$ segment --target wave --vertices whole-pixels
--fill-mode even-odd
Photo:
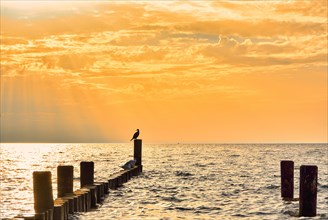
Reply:
[[[236,154],[232,154],[234,155],[229,155],[230,159],[232,157],[240,157],[240,155]]]
[[[265,186],[265,189],[277,189],[281,187],[278,185],[268,184],[270,185]]]
[[[285,210],[284,210],[281,212],[285,215],[288,215],[292,217],[298,217],[299,215],[298,211],[297,210],[287,209]]]
[[[241,218],[250,217],[248,215],[240,214],[233,214],[232,217],[243,217]]]
[[[207,165],[205,164],[195,163],[197,164],[193,164],[193,166],[198,167],[207,167]]]
[[[151,204],[158,204],[158,201],[154,200],[145,200],[138,202],[141,204],[146,204],[144,205]]]
[[[199,206],[195,209],[200,210],[204,210],[213,211],[222,210],[222,208],[218,207],[213,207],[207,206],[201,205],[203,206]]]
[[[179,206],[175,207],[176,210],[183,211],[191,211],[195,209],[192,207],[186,207]]]
[[[311,155],[305,153],[312,148],[286,145],[279,147],[275,145],[233,145],[215,145],[210,148],[200,148],[194,145],[188,147],[170,146],[145,145],[143,153],[144,172],[117,190],[112,190],[101,208],[93,212],[81,213],[79,219],[149,219],[153,217],[165,219],[240,219],[296,219],[299,205],[297,201],[286,202],[280,198],[280,173],[279,167],[280,159],[289,158],[287,159],[298,158],[295,162],[301,161],[305,164],[315,161],[321,171],[326,162],[324,157],[318,157],[316,152]],[[17,157],[13,156],[15,152],[8,153],[3,164],[0,189],[2,196],[0,203],[4,204],[0,209],[0,216],[9,217],[24,210],[33,210],[32,187],[32,170],[50,170],[53,174],[53,183],[57,181],[56,169],[58,164],[71,164],[75,167],[74,187],[80,187],[79,174],[78,170],[80,161],[91,158],[95,158],[95,179],[104,179],[119,170],[118,165],[131,155],[131,145],[122,146],[104,144],[93,147],[88,145],[74,147],[64,151],[65,145],[60,150],[68,154],[58,153],[57,147],[55,153],[48,153],[38,161],[24,161],[17,163]],[[326,194],[328,190],[327,174],[319,172],[317,217],[314,219],[328,219],[326,210],[328,198]],[[299,187],[295,179],[295,192]],[[324,155],[326,149],[322,148],[321,154]],[[19,177],[27,177],[24,179],[15,179]],[[299,178],[297,170],[295,175]]]
[[[328,184],[320,184],[318,181],[318,186],[323,189],[328,189]]]
[[[178,176],[186,177],[187,176],[192,176],[194,175],[186,171],[175,171],[175,175]]]
[[[181,202],[185,200],[183,199],[178,198],[175,196],[170,196],[168,197],[162,197],[162,200],[172,202]]]

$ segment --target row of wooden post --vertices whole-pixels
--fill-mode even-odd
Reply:
[[[300,168],[300,172],[299,195],[299,216],[310,217],[316,216],[317,202],[317,188],[318,170],[318,166],[308,165],[302,165]],[[290,200],[294,198],[294,162],[289,160],[284,160],[286,161],[281,161],[280,165],[281,175],[281,197],[287,200]]]
[[[53,200],[52,184],[50,171],[37,171],[33,172],[33,181],[34,203],[35,215],[30,217],[20,216],[24,219],[43,220],[67,220],[69,215],[78,212],[87,212],[92,208],[96,208],[98,203],[100,203],[104,198],[105,194],[109,194],[109,190],[113,190],[124,184],[134,176],[139,175],[142,171],[142,140],[137,138],[134,142],[134,157],[137,161],[135,167],[129,170],[125,170],[115,173],[109,177],[109,179],[103,182],[94,182],[94,162],[84,161],[80,163],[80,189],[73,191],[73,166],[67,165],[57,167],[57,199]]]

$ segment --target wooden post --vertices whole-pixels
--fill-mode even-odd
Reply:
[[[44,212],[45,216],[45,220],[49,220],[49,212],[47,211]]]
[[[94,162],[81,162],[80,165],[80,184],[81,188],[85,186],[86,185],[93,184],[94,182]]]
[[[74,205],[75,207],[74,202],[74,197],[66,195],[60,198],[68,201],[68,214],[74,214]]]
[[[59,216],[63,216],[64,220],[66,220],[68,216],[69,212],[69,200],[65,198],[67,197],[62,197],[54,200],[54,207],[55,205],[53,216],[54,214],[54,220],[58,219],[60,220],[62,217]],[[61,206],[61,208],[56,208],[56,206]]]
[[[93,185],[87,185],[84,187],[90,190],[90,208],[94,208],[97,207],[97,186]]]
[[[82,212],[86,212],[86,207],[87,197],[83,191],[77,190],[74,192],[73,193],[74,195],[78,197],[79,205],[79,211]]]
[[[104,200],[105,193],[106,189],[105,190],[106,186],[106,183],[104,182],[94,182],[94,185],[98,186],[97,187],[97,197],[99,197],[99,199],[100,199],[98,203],[100,203],[100,201]],[[99,189],[99,193],[98,191]]]
[[[302,165],[300,168],[300,191],[299,210],[300,216],[308,217],[312,217],[316,216],[317,200],[317,184],[318,172],[318,168],[319,167],[315,166]]]
[[[109,184],[109,188],[113,190],[116,189],[117,189],[117,184],[118,186],[117,179],[113,177],[110,177],[112,178],[108,180]]]
[[[86,197],[86,202],[85,207],[86,211],[89,211],[91,208],[91,190],[87,188],[82,188],[76,191],[80,191],[84,193]]]
[[[79,200],[77,196],[74,196],[74,212],[79,212],[80,210],[79,204]]]
[[[104,187],[104,192],[105,194],[109,194],[109,182],[108,181],[104,183],[105,189]]]
[[[50,214],[49,210],[48,210],[44,212],[45,214],[45,220],[49,220],[50,218]]]
[[[34,201],[34,205],[35,213],[42,213],[47,211],[50,210],[53,212],[54,204],[52,186],[51,176],[51,172],[49,171],[36,171],[34,172],[33,173],[33,185]]]
[[[35,220],[45,220],[45,213],[36,213],[35,216]]]
[[[135,139],[134,142],[134,157],[137,161],[136,162],[136,166],[141,166],[142,164],[142,140],[140,139]]]
[[[281,197],[285,199],[293,199],[294,195],[294,162],[289,160],[285,160],[287,161],[282,161],[280,162],[281,180]]]
[[[82,210],[83,212],[87,212],[89,209],[88,205],[89,201],[89,189],[88,191],[80,189],[77,190],[73,193],[76,195],[80,195],[82,198]]]
[[[58,192],[57,197],[61,197],[65,196],[66,193],[72,193],[73,191],[73,166],[58,166],[57,169],[57,190]]]
[[[54,208],[54,212],[53,214],[54,220],[64,220],[65,218],[65,206],[62,204],[55,204]]]

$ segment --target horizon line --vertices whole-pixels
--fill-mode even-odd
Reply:
[[[327,142],[145,142],[143,143],[150,144],[328,144],[328,140]],[[130,141],[128,142],[0,142],[0,144],[125,144],[132,143],[134,142]]]

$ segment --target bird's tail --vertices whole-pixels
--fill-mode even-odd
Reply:
[[[130,141],[132,141],[134,139],[132,138]]]

